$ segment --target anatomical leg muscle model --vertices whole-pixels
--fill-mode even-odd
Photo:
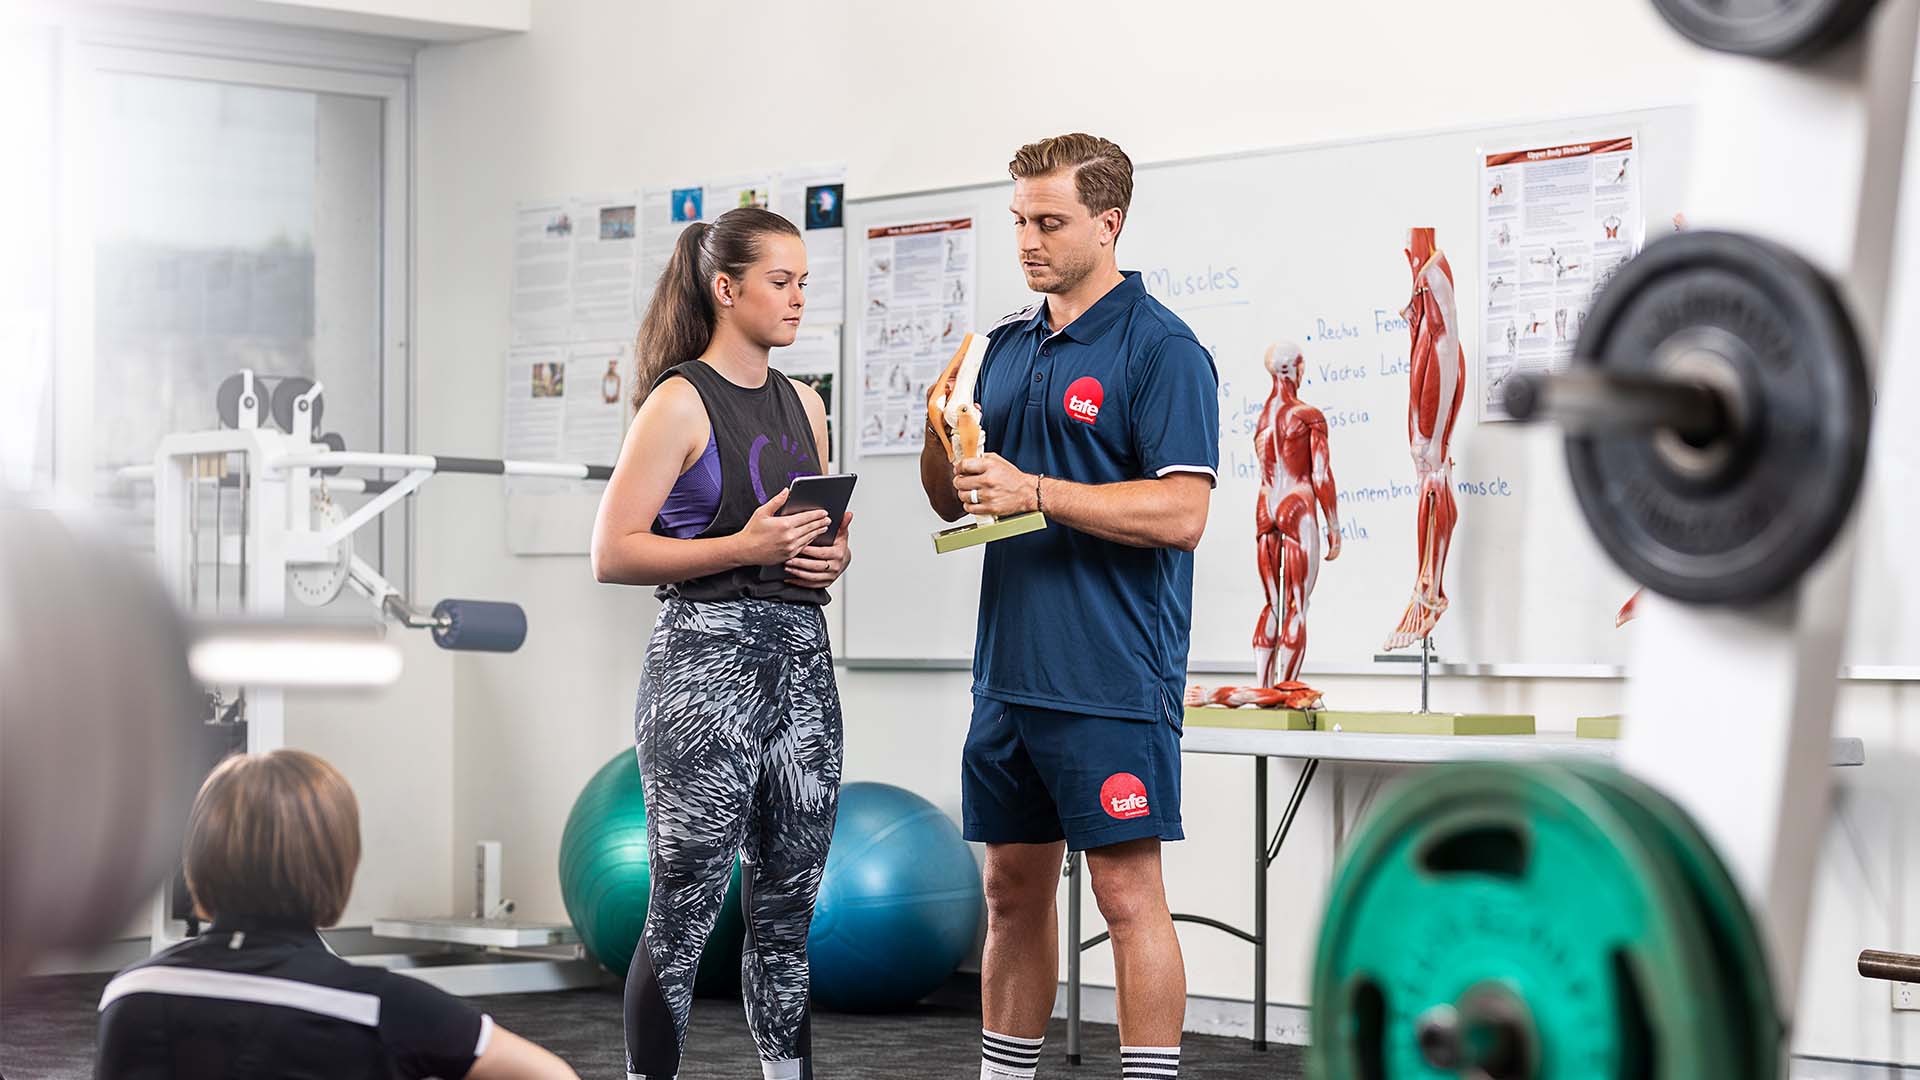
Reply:
[[[1257,565],[1266,599],[1253,635],[1257,686],[1188,689],[1187,703],[1302,708],[1317,704],[1321,695],[1296,680],[1303,660],[1306,640],[1305,617],[1321,559],[1321,512],[1325,513],[1326,560],[1336,559],[1341,545],[1335,482],[1331,471],[1327,424],[1320,410],[1302,401],[1297,394],[1304,366],[1302,351],[1292,343],[1270,346],[1264,362],[1273,380],[1255,432],[1255,447],[1262,478],[1255,512]]]
[[[1413,277],[1413,295],[1402,313],[1408,322],[1411,345],[1408,433],[1417,480],[1417,571],[1411,600],[1384,645],[1387,651],[1407,647],[1428,636],[1449,604],[1443,588],[1443,571],[1458,513],[1451,488],[1449,444],[1464,394],[1465,354],[1460,342],[1452,272],[1431,228],[1409,229],[1405,251]]]

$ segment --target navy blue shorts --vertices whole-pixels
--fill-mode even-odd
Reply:
[[[988,843],[1048,843],[1066,839],[1071,850],[1079,851],[1144,838],[1183,839],[1180,815],[1181,737],[1170,722],[1106,718],[1010,704],[976,695],[971,725],[963,753],[962,797],[964,834],[967,840]]]

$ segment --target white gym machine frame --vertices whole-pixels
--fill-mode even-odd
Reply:
[[[605,480],[611,466],[460,458],[334,450],[313,438],[323,388],[317,382],[293,400],[288,431],[261,422],[264,382],[250,370],[241,372],[236,427],[165,436],[150,468],[122,470],[124,479],[151,477],[154,488],[154,539],[156,560],[163,582],[188,616],[198,614],[201,566],[211,560],[215,575],[236,567],[238,610],[212,613],[270,622],[286,616],[289,571],[341,572],[333,591],[349,586],[370,601],[377,615],[417,629],[445,628],[444,622],[414,607],[374,567],[352,554],[352,535],[441,473]],[[595,985],[604,977],[567,923],[533,923],[510,918],[511,902],[499,898],[500,844],[486,841],[476,848],[476,902],[471,916],[374,919],[374,937],[439,944],[444,953],[379,952],[360,956],[459,994],[526,992]],[[238,688],[250,753],[285,746],[285,690],[281,685],[249,685]],[[199,533],[200,493],[229,488],[239,491],[239,535],[215,529],[215,552],[206,553]],[[155,952],[185,939],[185,919],[172,917],[169,888],[155,900],[150,945]],[[372,496],[338,521],[315,521],[314,498],[321,491]],[[322,470],[372,471],[376,478],[328,476]],[[395,480],[377,478],[387,469],[402,474]]]
[[[1760,921],[1780,1007],[1790,1016],[1796,1005],[1818,849],[1828,820],[1831,785],[1828,750],[1853,569],[1852,523],[1815,568],[1784,596],[1752,609],[1691,607],[1648,593],[1641,602],[1630,665],[1619,761],[1622,768],[1656,787],[1687,810],[1711,840]],[[1701,49],[1702,95],[1687,214],[1691,225],[1756,235],[1786,245],[1839,284],[1874,373],[1884,329],[1920,9],[1913,0],[1881,0],[1864,32],[1815,61],[1782,63]],[[1724,762],[1724,767],[1700,770],[1703,761]]]

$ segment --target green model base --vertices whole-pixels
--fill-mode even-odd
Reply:
[[[1479,714],[1321,710],[1314,714],[1317,730],[1324,732],[1416,734],[1424,735],[1530,735],[1536,732],[1534,716],[1518,714]]]
[[[1184,709],[1184,722],[1186,726],[1265,730],[1309,731],[1315,728],[1311,713],[1293,709],[1233,708],[1218,706],[1188,707]]]
[[[1185,725],[1240,729],[1436,735],[1528,735],[1536,733],[1535,720],[1531,715],[1379,712],[1339,710],[1307,710],[1189,706],[1184,709]]]
[[[1576,719],[1576,735],[1581,738],[1610,739],[1619,739],[1621,732],[1621,715],[1611,715],[1580,717]]]
[[[936,553],[947,553],[1044,529],[1048,523],[1044,515],[1036,511],[1001,518],[990,525],[969,524],[937,532],[932,536]]]

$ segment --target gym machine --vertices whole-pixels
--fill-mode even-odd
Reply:
[[[1849,521],[1867,462],[1876,352],[1882,337],[1920,6],[1907,0],[1653,0],[1670,25],[1705,49],[1700,134],[1687,213],[1696,229],[1648,245],[1598,295],[1569,374],[1511,379],[1506,403],[1513,416],[1561,425],[1577,501],[1608,555],[1650,591],[1640,606],[1618,770],[1576,765],[1465,765],[1430,770],[1408,780],[1373,814],[1343,856],[1322,924],[1313,979],[1311,1073],[1324,1079],[1397,1076],[1508,1078],[1784,1077],[1818,845],[1827,822],[1830,782],[1826,757],[1852,573]],[[1858,965],[1869,978],[1914,978],[1920,958],[1868,952]]]
[[[267,378],[247,369],[226,378],[215,397],[219,428],[163,437],[152,466],[121,470],[123,479],[153,481],[154,548],[162,582],[189,618],[241,616],[270,624],[285,617],[289,595],[305,606],[323,608],[350,589],[370,605],[376,617],[430,632],[437,645],[454,651],[513,652],[527,636],[527,618],[517,603],[445,598],[429,609],[416,606],[354,548],[354,535],[437,476],[452,474],[606,480],[612,466],[351,451],[337,435],[319,432],[324,415],[323,386],[303,377]],[[498,843],[481,843],[477,853],[475,906],[469,914],[375,919],[374,938],[431,944],[439,952],[397,952],[362,956],[459,994],[535,991],[593,985],[600,977],[569,924],[518,920],[498,894],[501,852]],[[285,745],[284,686],[246,683],[209,688],[207,722],[215,743],[204,765],[233,749],[267,751]],[[155,904],[151,945],[156,952],[191,932],[191,907],[178,883]],[[350,511],[335,499],[348,494],[366,501]]]

